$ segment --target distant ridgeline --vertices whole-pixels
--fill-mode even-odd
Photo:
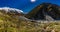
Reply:
[[[35,20],[48,20],[46,19],[51,20],[60,20],[60,6],[59,6],[55,4],[47,3],[43,3],[41,4],[36,7],[26,15],[27,18]]]

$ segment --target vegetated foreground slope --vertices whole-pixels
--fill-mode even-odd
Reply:
[[[42,21],[40,22],[36,22],[32,21],[31,23],[31,21],[21,20],[20,19],[18,15],[10,14],[4,13],[0,11],[0,32],[51,32],[55,31],[56,32],[60,32],[60,22],[59,21],[57,22],[46,22],[48,21],[44,22]]]

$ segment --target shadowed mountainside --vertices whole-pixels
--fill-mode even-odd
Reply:
[[[60,6],[56,5],[56,4],[51,4],[51,3],[43,3],[39,5],[36,7],[25,16],[30,19],[33,19],[33,20],[47,20],[47,19],[50,20],[51,19],[52,20],[53,19],[53,20],[60,20]],[[47,17],[49,17],[47,18]],[[49,18],[49,19],[48,18]]]

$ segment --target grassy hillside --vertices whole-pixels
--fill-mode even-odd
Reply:
[[[24,20],[20,20],[19,18],[20,17],[16,15],[12,15],[0,12],[0,32],[60,32],[60,22],[59,21],[57,22],[49,22],[45,21],[45,22],[42,21],[38,23],[39,22],[33,22]]]

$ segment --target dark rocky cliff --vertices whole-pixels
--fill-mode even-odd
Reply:
[[[43,3],[41,4],[36,7],[26,15],[27,18],[37,20],[46,20],[47,16],[46,18],[47,15],[51,17],[48,17],[55,20],[60,20],[59,17],[60,19],[60,6],[59,6],[55,4],[47,3]]]

